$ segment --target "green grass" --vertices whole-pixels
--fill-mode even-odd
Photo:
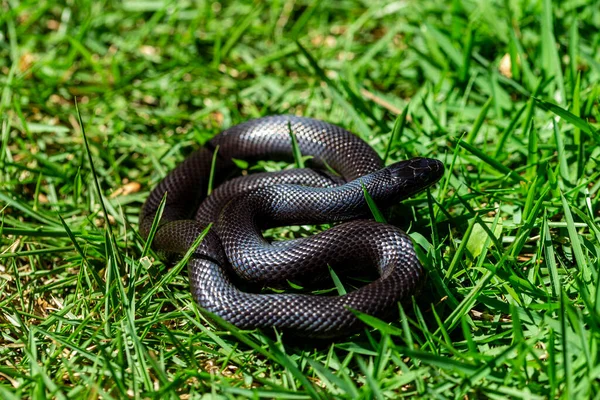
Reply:
[[[0,2],[0,392],[1,398],[199,398],[204,394],[228,398],[535,398],[600,399],[600,265],[599,184],[600,6],[599,1],[382,1],[275,1],[267,5],[245,1],[216,3],[183,1],[89,1],[65,2],[7,0]],[[146,246],[136,230],[139,210],[150,189],[196,147],[226,127],[266,114],[293,113],[322,119],[344,126],[367,140],[389,162],[416,156],[438,157],[448,169],[438,186],[408,201],[397,217],[410,233],[429,278],[420,295],[400,309],[401,318],[389,324],[362,315],[371,328],[358,335],[315,346],[208,322],[198,311],[190,295],[184,265],[167,266]],[[306,234],[307,226],[275,230],[282,237]],[[283,164],[264,161],[253,169],[280,169]]]

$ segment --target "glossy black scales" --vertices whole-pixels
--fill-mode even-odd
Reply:
[[[363,188],[367,190],[380,207],[390,206],[436,182],[443,174],[443,165],[437,160],[420,158],[402,162],[383,168],[381,159],[364,141],[339,127],[322,121],[292,116],[274,116],[253,120],[233,127],[216,136],[203,148],[194,153],[169,174],[151,193],[143,207],[140,219],[140,230],[146,237],[163,194],[167,193],[167,203],[153,245],[156,250],[183,255],[209,222],[215,224],[187,265],[192,292],[199,306],[242,328],[276,328],[308,336],[331,337],[350,333],[360,325],[350,308],[383,318],[397,309],[397,303],[410,297],[423,277],[423,271],[417,259],[410,239],[398,228],[366,219],[371,215],[364,199]],[[256,284],[277,286],[289,280],[309,282],[326,273],[328,266],[345,269],[374,268],[380,277],[368,285],[343,296],[320,296],[293,294],[258,294],[241,292],[233,284],[229,273]],[[339,173],[341,178],[319,170],[291,170],[272,174],[266,173],[223,181],[235,169],[231,159],[268,159],[292,156],[290,126],[296,136],[302,154],[313,156],[312,165],[318,167],[329,166]],[[311,237],[271,243],[263,238],[261,232],[266,227],[304,223],[325,223],[337,221],[348,221]],[[206,196],[213,152],[218,147],[214,180],[219,184],[211,196]]]

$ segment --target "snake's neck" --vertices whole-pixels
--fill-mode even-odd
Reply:
[[[240,227],[248,227],[252,226],[255,231],[276,226],[308,224],[316,224],[345,221],[371,215],[365,196],[365,190],[373,198],[378,206],[387,207],[398,197],[395,193],[389,191],[384,178],[373,175],[368,176],[333,188],[315,188],[296,185],[277,185],[261,188],[255,191],[240,196],[228,203],[221,213],[220,222],[234,223]]]

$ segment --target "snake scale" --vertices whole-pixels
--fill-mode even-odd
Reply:
[[[294,334],[313,337],[332,337],[349,334],[362,326],[352,309],[383,318],[397,310],[397,303],[410,298],[425,275],[408,236],[397,227],[373,221],[364,194],[365,188],[379,208],[386,208],[432,185],[443,175],[444,167],[437,159],[416,158],[384,167],[381,158],[366,142],[338,126],[318,120],[296,116],[280,115],[251,120],[223,131],[183,161],[152,190],[143,207],[140,217],[140,232],[147,237],[163,196],[167,194],[166,203],[152,247],[164,254],[184,255],[209,223],[214,223],[188,262],[188,272],[193,296],[200,307],[243,329],[275,327]],[[238,289],[237,281],[249,282],[258,286],[278,287],[291,281],[309,284],[328,273],[328,266],[344,270],[369,269],[377,272],[378,278],[363,287],[341,296],[321,296],[295,293],[263,294]],[[256,174],[229,179],[236,168],[233,159],[255,160],[289,158],[292,154],[291,128],[303,156],[312,156],[310,162],[316,169],[298,169]],[[284,241],[267,241],[261,234],[265,228],[285,225],[332,223],[343,222],[313,236]],[[216,189],[207,197],[211,169]],[[327,172],[325,167],[335,170],[339,176]]]

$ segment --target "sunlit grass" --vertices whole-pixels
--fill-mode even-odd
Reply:
[[[597,203],[599,142],[600,10],[597,3],[568,1],[433,2],[275,1],[267,5],[241,1],[217,3],[124,1],[32,2],[0,1],[0,398],[196,398],[205,393],[227,397],[278,398],[600,398],[600,279],[600,232]],[[222,129],[258,116],[291,112],[340,124],[368,141],[388,163],[416,156],[439,158],[448,172],[434,189],[411,199],[387,218],[409,231],[427,273],[427,282],[413,303],[404,305],[391,325],[363,315],[371,330],[331,343],[301,343],[273,334],[241,331],[205,318],[195,307],[182,263],[168,267],[151,251],[138,233],[138,212],[149,191],[185,156]],[[306,235],[306,227],[275,230],[281,236]],[[253,169],[278,169],[283,165],[265,160]]]

